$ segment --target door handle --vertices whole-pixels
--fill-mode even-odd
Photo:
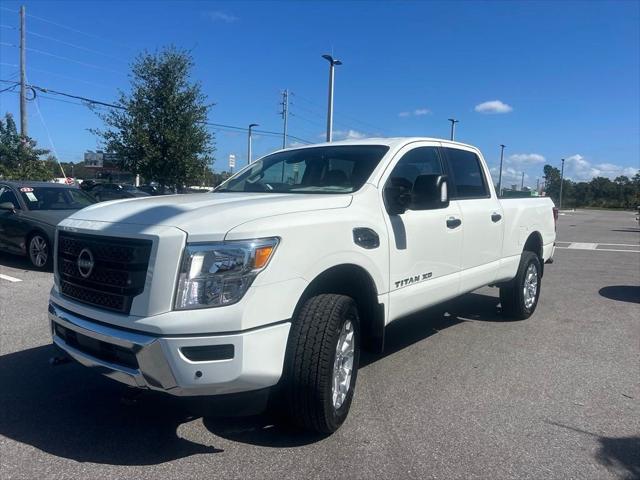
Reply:
[[[456,228],[462,224],[462,219],[450,218],[446,220],[446,222],[447,228],[451,229],[455,229]]]
[[[502,218],[502,217],[499,213],[495,212],[491,215],[491,220],[495,223],[499,222]]]

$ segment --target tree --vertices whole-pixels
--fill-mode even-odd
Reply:
[[[214,149],[211,145],[213,137],[205,125],[211,105],[207,103],[199,83],[190,83],[189,78],[193,63],[192,57],[185,51],[170,47],[158,53],[143,53],[134,61],[131,74],[131,93],[121,92],[117,104],[119,108],[112,108],[105,114],[98,114],[107,125],[107,130],[93,130],[103,141],[107,151],[116,153],[120,161],[119,167],[123,170],[142,175],[147,181],[157,181],[161,186],[180,187],[190,182],[199,183],[206,168],[211,162]]]
[[[543,169],[544,175],[543,177],[545,181],[545,190],[546,194],[552,198],[555,203],[557,203],[559,198],[560,185],[560,181],[561,173],[559,169],[550,165],[545,165]]]
[[[4,120],[0,119],[0,177],[4,178],[26,180],[39,180],[50,181],[53,177],[45,161],[40,160],[40,157],[49,153],[49,150],[37,148],[36,141],[28,137],[23,137],[17,132],[17,128],[13,117],[10,113],[6,113]]]

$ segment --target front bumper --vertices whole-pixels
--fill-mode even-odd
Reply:
[[[78,362],[108,377],[134,387],[164,391],[174,395],[192,396],[197,395],[218,395],[257,390],[275,385],[281,377],[290,323],[283,322],[264,327],[226,334],[187,336],[183,335],[160,336],[109,326],[75,314],[51,302],[48,309],[54,343]],[[225,359],[201,361],[191,360],[184,355],[187,347],[208,347],[218,346],[226,353]]]

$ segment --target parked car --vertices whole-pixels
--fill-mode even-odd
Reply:
[[[100,202],[104,201],[149,196],[149,194],[132,185],[109,183],[96,183],[87,191]]]
[[[148,184],[146,185],[142,185],[137,187],[139,190],[144,192],[152,196],[162,195],[165,194],[169,194],[170,190],[167,188],[163,194],[161,190],[158,186],[154,185]]]
[[[51,268],[51,254],[56,226],[58,222],[80,209],[97,202],[92,197],[76,187],[59,184],[40,182],[16,182],[0,180],[0,250],[13,254],[26,255],[33,267],[37,269]]]
[[[355,390],[361,347],[382,351],[386,326],[397,319],[487,285],[498,286],[504,319],[525,319],[533,314],[538,303],[545,263],[551,263],[554,251],[556,217],[552,200],[544,197],[497,199],[487,165],[478,149],[459,143],[425,137],[348,141],[282,150],[255,161],[210,193],[168,197],[91,206],[63,221],[58,228],[57,272],[48,310],[55,344],[79,362],[128,385],[180,395],[233,398],[234,405],[248,397],[255,407],[272,396],[296,424],[320,432],[334,432],[347,417]]]

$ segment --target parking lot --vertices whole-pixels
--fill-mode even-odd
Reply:
[[[363,357],[355,399],[349,418],[337,433],[329,437],[312,436],[288,429],[265,416],[245,418],[202,417],[182,399],[150,393],[135,396],[125,387],[73,363],[53,367],[48,361],[53,354],[46,313],[52,274],[30,271],[23,260],[0,253],[0,476],[4,478],[304,478],[526,478],[591,479],[640,478],[640,231],[633,212],[578,211],[561,213],[555,263],[546,267],[539,307],[533,318],[520,322],[503,322],[498,311],[498,289],[484,288],[440,307],[429,309],[389,327],[385,354]]]

